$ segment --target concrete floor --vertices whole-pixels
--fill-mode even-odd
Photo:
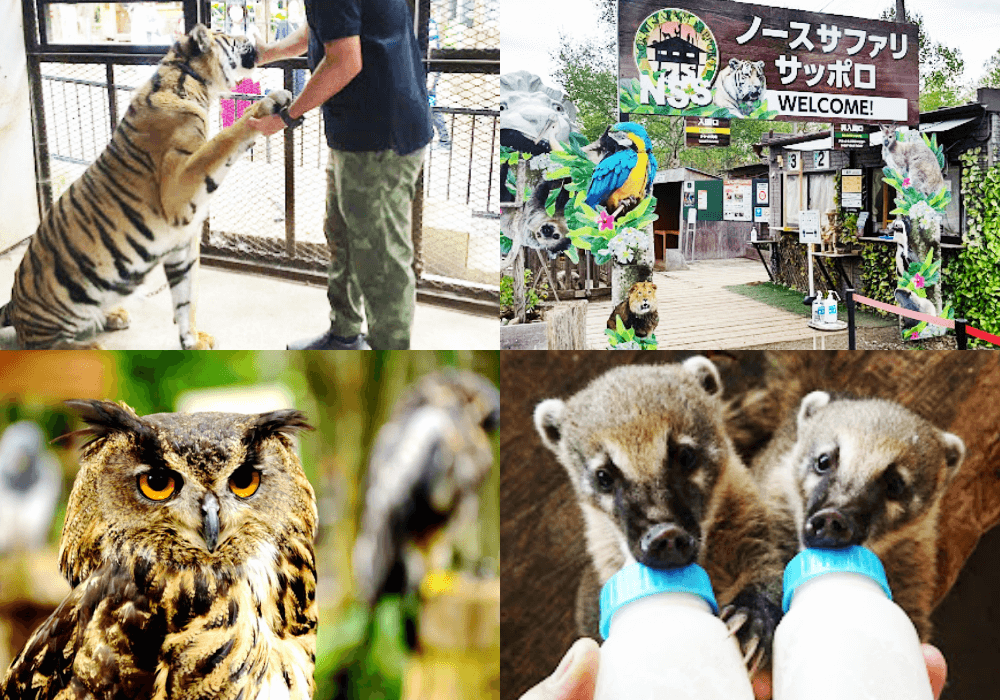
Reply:
[[[217,349],[284,350],[288,342],[318,335],[329,328],[329,309],[325,288],[261,276],[202,267],[200,274],[197,313],[198,329],[215,337]],[[124,305],[131,315],[131,326],[125,330],[100,333],[94,339],[105,348],[119,350],[180,349],[180,344],[172,316],[172,306],[164,272],[160,266]],[[417,303],[411,339],[411,349],[499,349],[499,327],[496,318],[453,311],[440,306]],[[9,301],[14,272],[24,253],[27,244],[22,244],[0,257],[0,304]],[[13,328],[0,328],[0,350],[18,349]]]

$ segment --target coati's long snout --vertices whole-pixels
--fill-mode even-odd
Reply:
[[[834,508],[828,508],[820,511],[808,519],[804,527],[804,544],[811,548],[841,548],[861,544],[865,538],[867,530],[867,526],[862,527],[856,518],[844,514]]]
[[[650,568],[665,569],[680,567],[693,563],[697,556],[698,551],[696,539],[682,528],[674,524],[668,523],[659,523],[648,528],[639,540],[639,555],[636,559]]]

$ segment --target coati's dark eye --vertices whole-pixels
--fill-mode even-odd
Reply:
[[[816,458],[814,465],[814,471],[818,474],[825,474],[829,472],[833,464],[831,456],[827,453],[823,453]]]
[[[608,466],[599,468],[595,473],[595,479],[597,484],[598,490],[604,493],[610,493],[614,487],[615,481],[615,470],[613,466],[609,465]]]
[[[677,463],[681,470],[685,474],[689,474],[693,472],[697,465],[697,455],[693,448],[687,446],[683,446],[679,448],[677,455]]]
[[[905,493],[906,487],[905,482],[896,469],[894,465],[890,465],[883,476],[886,492],[886,497],[890,500],[898,500],[902,498]]]

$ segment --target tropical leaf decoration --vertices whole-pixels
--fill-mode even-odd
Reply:
[[[509,254],[513,243],[512,239],[506,236],[501,233],[500,242],[501,251],[501,255],[505,257]]]
[[[634,329],[625,328],[620,316],[616,318],[616,330],[609,329],[605,329],[605,333],[608,339],[610,349],[622,349],[656,350],[658,345],[655,334],[651,334],[648,338],[642,338],[635,335]]]
[[[940,272],[941,264],[940,260],[934,260],[934,250],[929,250],[924,260],[919,262],[915,261],[910,264],[909,269],[898,279],[901,287],[913,290],[918,296],[926,298],[926,288],[938,284],[940,280]]]
[[[916,340],[921,338],[930,324],[925,321],[921,321],[916,326],[904,330],[902,335],[904,340]],[[952,320],[954,319],[954,309],[951,302],[947,302],[940,316],[942,318]],[[928,333],[926,337],[932,337],[938,335],[938,333]]]
[[[895,215],[909,216],[910,209],[919,202],[925,202],[937,212],[944,213],[951,201],[951,192],[947,187],[943,187],[929,198],[909,184],[909,178],[904,178],[899,171],[886,165],[883,169],[883,181],[889,184],[898,192],[894,201],[897,207],[889,213]]]

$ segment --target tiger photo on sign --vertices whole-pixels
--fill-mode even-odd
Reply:
[[[13,325],[21,349],[81,347],[98,347],[81,339],[92,331],[126,329],[130,319],[120,303],[134,292],[156,266],[163,264],[170,290],[182,349],[210,349],[215,339],[195,328],[195,278],[199,257],[199,235],[210,197],[239,156],[253,144],[256,134],[247,120],[277,113],[293,99],[286,90],[273,91],[249,108],[239,120],[210,139],[207,134],[209,105],[250,75],[258,59],[258,51],[249,39],[215,32],[199,24],[171,47],[150,79],[138,89],[104,151],[46,212],[16,272],[10,301],[0,309],[0,325]]]
[[[752,112],[758,102],[762,100],[767,90],[764,71],[765,65],[763,61],[751,61],[732,58],[720,72],[716,80],[714,103],[718,106],[728,109],[732,113],[743,116]]]

